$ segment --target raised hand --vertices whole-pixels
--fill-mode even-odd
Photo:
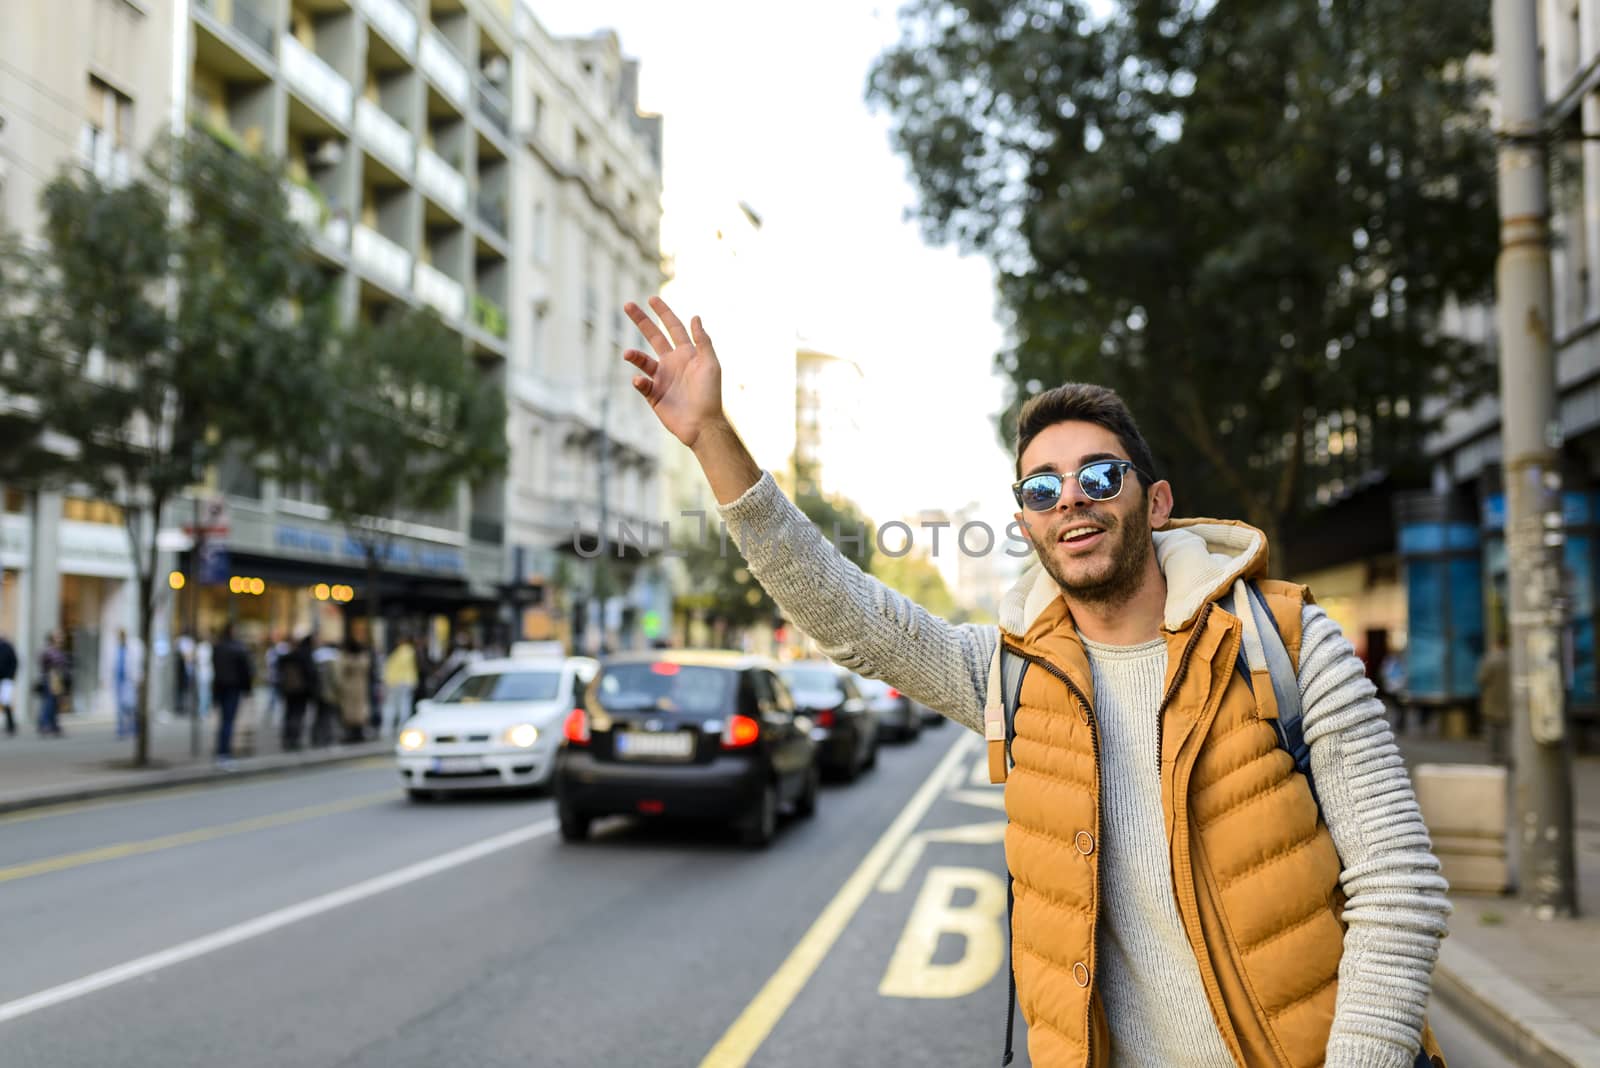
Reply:
[[[687,330],[664,300],[653,296],[648,302],[661,320],[661,327],[639,305],[629,302],[623,308],[654,352],[654,357],[637,349],[626,350],[623,358],[641,372],[631,380],[636,390],[646,399],[664,427],[685,445],[694,448],[706,427],[725,422],[722,404],[720,366],[712,344],[698,317],[693,317]]]

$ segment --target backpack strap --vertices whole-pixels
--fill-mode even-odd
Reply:
[[[1296,768],[1305,778],[1321,813],[1321,804],[1312,772],[1309,746],[1305,739],[1297,673],[1275,619],[1257,584],[1253,582],[1238,582],[1222,602],[1222,606],[1240,619],[1245,630],[1237,666],[1240,674],[1262,707],[1263,717],[1271,722],[1280,747],[1291,756]],[[1249,604],[1242,608],[1236,604],[1241,585]]]

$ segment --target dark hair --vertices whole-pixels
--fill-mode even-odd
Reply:
[[[1017,477],[1021,477],[1021,456],[1033,439],[1046,428],[1062,422],[1079,421],[1101,426],[1116,435],[1128,459],[1149,479],[1157,478],[1153,456],[1126,404],[1116,392],[1106,387],[1082,383],[1068,383],[1033,396],[1022,407],[1017,417],[1016,450]]]

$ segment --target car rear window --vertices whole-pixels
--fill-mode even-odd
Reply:
[[[725,711],[730,691],[736,680],[736,673],[727,669],[669,663],[637,663],[610,666],[601,673],[598,689],[598,701],[602,709],[614,712],[653,710],[693,714],[713,714]]]
[[[509,701],[552,701],[559,695],[561,675],[557,672],[514,671],[516,672],[470,674],[449,694],[439,700],[446,704]]]
[[[836,674],[833,669],[826,667],[811,667],[789,666],[781,669],[780,673],[791,689],[809,691],[837,689],[839,686]]]
[[[890,688],[888,684],[880,680],[865,678],[860,678],[857,684],[863,695],[873,697],[886,695]]]

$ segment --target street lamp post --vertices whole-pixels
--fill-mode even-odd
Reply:
[[[1536,5],[1525,0],[1494,0],[1493,21],[1502,127],[1498,132],[1501,239],[1496,285],[1504,466],[1506,474],[1506,534],[1512,674],[1513,774],[1520,895],[1540,919],[1577,914],[1571,739],[1567,724],[1564,664],[1563,525],[1556,379],[1552,341],[1552,297],[1545,137]]]

